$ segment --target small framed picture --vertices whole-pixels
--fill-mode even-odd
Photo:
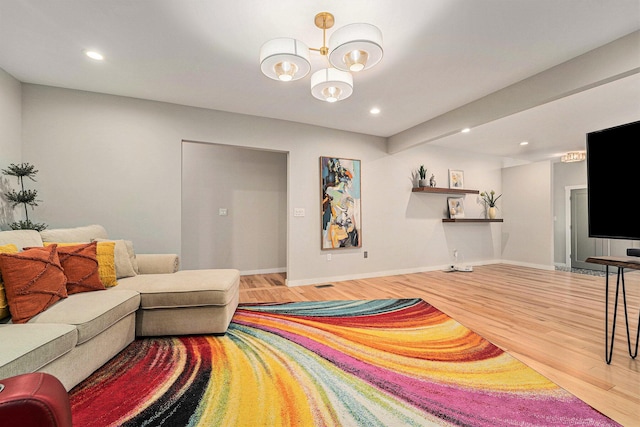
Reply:
[[[464,172],[461,170],[451,170],[450,168],[449,173],[449,188],[453,188],[462,189],[464,188]]]
[[[465,215],[464,210],[464,198],[458,197],[450,197],[447,199],[448,205],[448,209],[450,218],[453,219],[460,218],[464,218]]]

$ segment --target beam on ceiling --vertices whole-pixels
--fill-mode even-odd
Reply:
[[[392,154],[460,132],[464,128],[472,128],[528,109],[635,74],[640,72],[640,31],[635,31],[616,40],[493,93],[387,138],[387,152]]]

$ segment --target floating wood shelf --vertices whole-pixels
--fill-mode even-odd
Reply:
[[[451,194],[479,194],[479,190],[463,189],[448,188],[430,187],[412,187],[412,192],[434,193]]]
[[[444,218],[446,219],[442,219],[442,222],[448,223],[457,222],[455,223],[470,222],[479,222],[483,223],[490,222],[503,222],[503,219],[494,219],[472,218],[458,218],[452,219]]]

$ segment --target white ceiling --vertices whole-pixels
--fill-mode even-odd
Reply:
[[[339,2],[334,0],[236,0],[0,0],[0,67],[22,82],[99,92],[306,123],[384,137],[391,136],[640,29],[640,0],[352,0]],[[476,127],[470,134],[447,136],[431,143],[533,162],[572,149],[583,149],[585,132],[640,119],[640,78],[637,74]],[[325,10],[335,15],[335,29],[353,22],[367,22],[378,26],[383,33],[385,56],[375,68],[354,75],[354,95],[333,105],[319,101],[310,95],[309,77],[288,84],[273,81],[261,74],[258,61],[261,44],[275,37],[296,37],[311,47],[321,47],[323,33],[313,25],[314,15]],[[81,53],[86,49],[96,49],[107,57],[102,63],[88,59]],[[312,51],[312,72],[326,66],[326,59]],[[377,117],[368,112],[373,105],[383,110]],[[517,144],[524,139],[531,143],[523,148]]]

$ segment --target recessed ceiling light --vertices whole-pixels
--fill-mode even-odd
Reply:
[[[527,141],[523,141],[518,145],[525,146],[529,144],[529,142]]]
[[[465,128],[460,131],[463,133],[469,133],[471,129],[469,128]]]
[[[380,113],[382,111],[377,107],[373,107],[372,109],[371,107],[370,113],[376,115]]]
[[[90,50],[84,52],[86,56],[87,56],[92,59],[100,61],[104,59],[104,56],[98,52]]]

